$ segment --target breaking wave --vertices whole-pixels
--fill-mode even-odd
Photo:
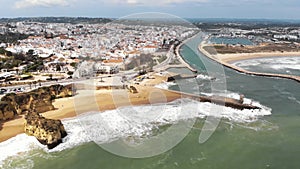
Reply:
[[[169,87],[177,85],[176,83],[172,82],[165,82],[155,85],[156,88],[165,89],[169,89]]]
[[[252,59],[239,61],[232,63],[235,65],[243,68],[250,71],[263,71],[269,73],[284,73],[294,75],[300,75],[300,57],[275,57],[271,58],[266,58]]]
[[[95,141],[103,143],[110,142],[120,138],[132,137],[145,138],[152,136],[152,131],[164,125],[171,124],[181,121],[197,118],[204,118],[207,116],[211,116],[210,112],[214,105],[211,103],[203,103],[188,99],[180,99],[169,103],[149,105],[124,107],[99,113],[100,112],[90,112],[79,116],[75,118],[66,119],[62,121],[68,134],[64,139],[63,143],[51,150],[49,150],[38,142],[34,137],[30,137],[24,134],[21,134],[4,142],[0,143],[1,152],[6,152],[0,154],[0,169],[8,157],[16,156],[34,149],[41,149],[45,152],[54,152],[72,148],[88,142]],[[256,102],[256,104],[262,109],[252,110],[239,110],[227,107],[220,106],[223,111],[218,114],[212,115],[224,118],[234,122],[244,123],[254,122],[262,116],[269,115],[271,114],[271,109]]]

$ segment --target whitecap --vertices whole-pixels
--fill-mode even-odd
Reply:
[[[207,75],[199,74],[196,76],[196,79],[211,80],[215,79],[215,78]]]
[[[118,108],[118,109],[101,112],[90,112],[81,115],[74,118],[66,119],[62,121],[68,134],[63,140],[63,142],[52,150],[48,150],[45,146],[41,145],[34,137],[30,137],[24,134],[21,134],[4,142],[0,143],[1,152],[6,152],[0,154],[0,168],[4,160],[11,156],[17,156],[23,152],[27,152],[34,149],[40,149],[46,152],[54,152],[61,151],[75,147],[85,143],[95,141],[98,143],[105,143],[113,141],[120,138],[132,137],[143,138],[151,137],[153,129],[156,129],[160,126],[170,124],[174,124],[181,121],[198,118],[204,118],[208,116],[215,116],[221,118],[225,118],[231,121],[242,123],[247,122],[254,122],[262,116],[269,115],[271,114],[271,109],[262,105],[257,102],[251,102],[254,104],[262,108],[261,109],[249,110],[239,110],[227,107],[216,105],[209,103],[198,102],[190,99],[179,99],[169,103],[165,103],[150,105],[135,106]],[[222,111],[217,114],[210,113],[212,108],[217,108]]]
[[[21,155],[19,156],[22,156],[22,152],[26,152],[31,150],[33,149],[42,148],[46,146],[41,145],[35,138],[31,136],[27,136],[26,134],[19,134],[19,135],[0,143],[0,153],[0,168],[2,167],[3,163],[3,161],[9,157]]]
[[[165,82],[158,84],[154,86],[154,87],[162,89],[169,89],[169,87],[177,85],[176,83],[172,82]]]
[[[300,57],[273,57],[271,58],[262,58],[245,60],[234,62],[233,65],[252,71],[255,71],[255,68],[261,68],[265,70],[281,71],[278,73],[282,73],[282,70],[285,70],[286,73],[291,73],[290,70],[292,70],[296,71],[300,70]]]

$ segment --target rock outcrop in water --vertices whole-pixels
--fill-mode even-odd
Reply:
[[[24,129],[26,134],[32,136],[36,137],[36,138],[41,144],[46,145],[50,149],[51,149],[57,146],[58,144],[62,143],[62,138],[64,138],[67,134],[65,130],[63,125],[60,120],[47,119],[36,112],[28,112],[25,117],[25,127]]]
[[[55,109],[52,103],[53,100],[57,98],[69,97],[73,95],[72,86],[70,85],[65,86],[61,85],[51,85],[53,86],[43,87],[39,88],[29,92],[23,93],[17,93],[19,94],[11,93],[7,94],[1,98],[0,107],[0,121],[2,120],[6,120],[13,119],[16,115],[20,115],[23,114],[28,111],[34,110],[39,113],[40,113],[48,111]]]

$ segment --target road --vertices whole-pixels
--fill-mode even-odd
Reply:
[[[164,60],[164,61],[157,65],[152,68],[155,70],[164,70],[169,64],[172,60],[175,55],[170,51],[173,51],[174,46],[173,44],[170,48],[170,49],[166,56],[168,57]]]
[[[5,89],[10,92],[16,89],[22,88],[24,90],[21,92],[27,92],[34,89],[45,86],[49,86],[57,84],[65,85],[75,83],[83,82],[87,80],[88,79],[98,79],[100,80],[101,78],[114,77],[132,76],[137,75],[137,72],[132,70],[129,71],[121,72],[117,74],[111,74],[103,75],[96,77],[86,77],[70,79],[64,79],[56,81],[54,81],[42,82],[41,85],[38,83],[35,84],[37,85],[32,84],[30,88],[30,86],[29,84],[12,86],[3,87],[0,89]],[[0,98],[4,95],[6,94],[2,94],[1,96],[0,94]]]
[[[51,81],[33,84],[30,86],[29,84],[12,86],[3,87],[0,89],[5,89],[9,92],[14,91],[12,90],[17,89],[22,88],[22,92],[26,92],[40,87],[53,85],[58,84],[64,85],[69,84],[82,82],[88,79],[98,79],[100,80],[101,78],[118,76],[119,77],[128,76],[132,78],[134,76],[138,74],[137,71],[132,70],[121,72],[117,74],[110,74],[104,75],[97,77],[84,77],[80,78],[66,79],[55,81]],[[162,70],[166,69],[170,62],[171,62],[175,55],[171,52],[168,52],[166,56],[167,56],[166,60],[165,60],[159,64],[153,67],[154,70]],[[173,51],[174,45],[172,45],[170,49],[170,51]],[[0,99],[2,96],[4,95],[0,95]]]

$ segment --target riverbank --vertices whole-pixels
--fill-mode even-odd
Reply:
[[[182,46],[183,45],[192,39],[196,37],[197,37],[197,36],[199,33],[196,34],[186,39],[176,47],[175,52],[175,53],[177,57],[181,63],[181,64],[185,66],[193,72],[197,72],[197,70],[195,69],[184,60],[182,56],[181,56],[179,51]]]
[[[300,78],[299,76],[283,74],[268,73],[258,72],[249,71],[235,65],[231,64],[232,62],[241,60],[258,58],[271,57],[278,57],[289,56],[287,57],[296,56],[300,56],[300,52],[281,52],[261,53],[256,53],[230,54],[219,54],[213,55],[208,52],[204,49],[205,45],[205,41],[204,41],[198,46],[198,50],[206,56],[211,59],[227,67],[235,70],[239,72],[251,75],[261,76],[272,77],[284,78],[294,80],[298,82],[300,82]]]

